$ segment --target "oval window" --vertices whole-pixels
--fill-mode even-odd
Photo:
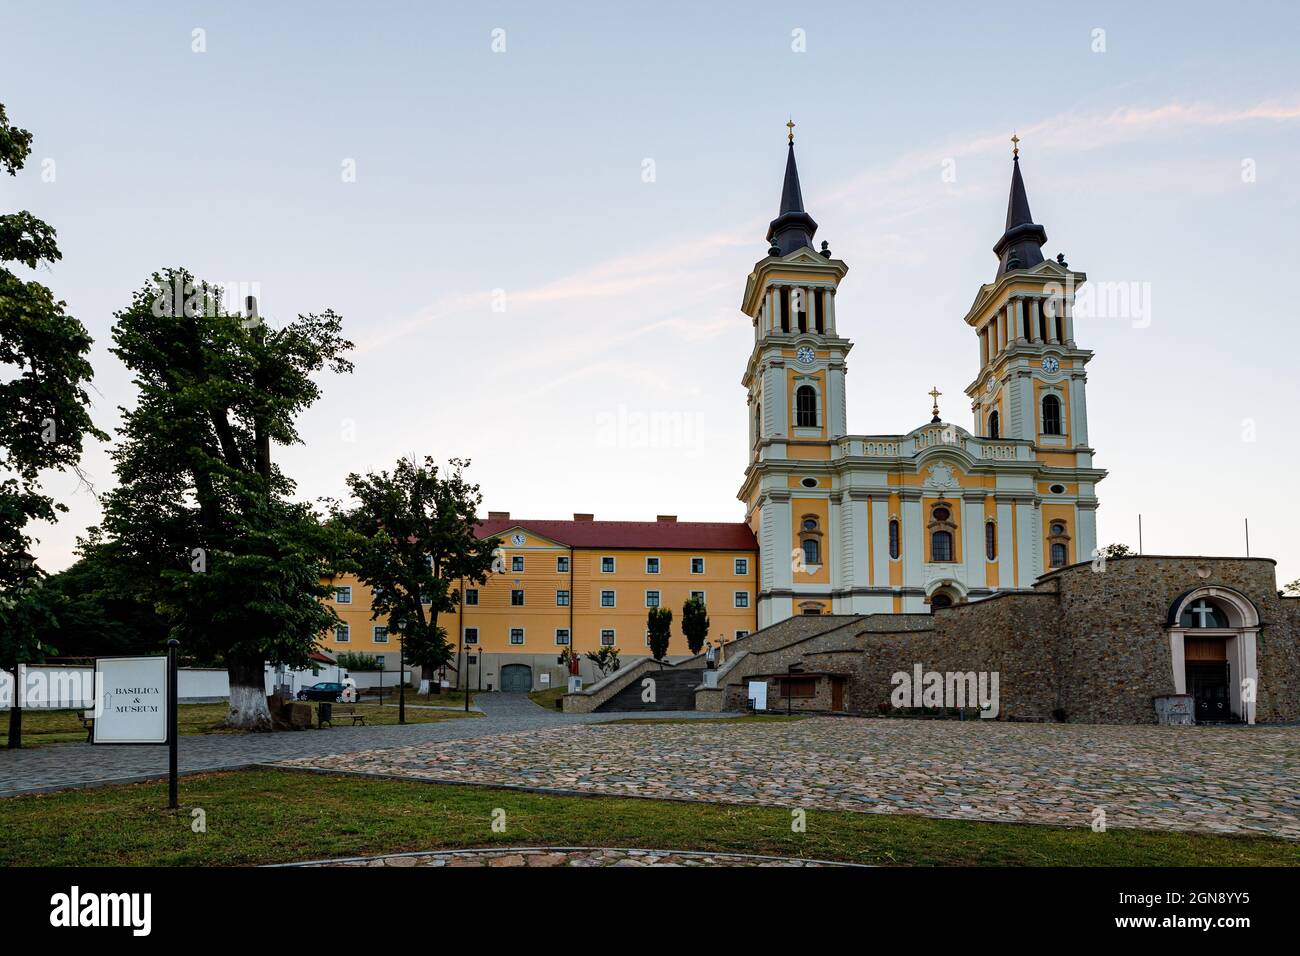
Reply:
[[[807,488],[812,488],[817,487],[818,483],[817,479],[808,477],[802,479],[802,485]]]
[[[1061,484],[1054,484],[1050,486],[1049,491],[1054,494],[1064,494],[1066,490],[1065,486]]]
[[[948,508],[942,507],[936,507],[932,513],[934,520],[941,522],[945,522],[949,520],[951,514]]]

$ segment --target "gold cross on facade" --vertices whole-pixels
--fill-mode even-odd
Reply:
[[[788,136],[789,142],[793,143],[793,130],[796,125],[791,118],[786,125],[789,131]]]
[[[933,408],[932,413],[934,422],[939,420],[939,410],[937,400],[943,393],[938,390],[937,386],[933,386],[931,391],[928,394],[932,397],[933,403]]]
[[[1011,137],[1011,141],[1013,144],[1013,157],[1018,157],[1018,143],[1020,142],[1020,138],[1013,131],[1013,136]]]

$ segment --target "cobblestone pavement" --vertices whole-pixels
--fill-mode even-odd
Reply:
[[[433,780],[525,786],[571,792],[918,815],[953,819],[1091,826],[1099,806],[1109,827],[1266,834],[1300,841],[1300,727],[1236,728],[1024,724],[893,719],[813,718],[802,721],[765,724],[574,726],[493,737],[293,761],[290,765],[399,775]]]
[[[322,861],[288,865],[294,866],[407,867],[608,867],[707,867],[711,866],[742,867],[772,866],[787,867],[857,866],[850,864],[785,857],[661,850],[594,848],[501,848],[497,849],[395,854],[376,857]]]
[[[619,714],[567,715],[539,706],[523,694],[481,693],[475,699],[485,716],[450,719],[433,723],[369,727],[335,727],[328,730],[239,735],[181,736],[178,745],[178,765],[182,773],[232,768],[307,756],[320,756],[415,744],[434,745],[444,742],[620,719],[637,715]],[[95,746],[83,743],[70,743],[16,751],[0,750],[0,797],[42,790],[138,780],[167,774],[167,748],[163,746]],[[665,712],[643,716],[700,718],[720,716],[716,714]]]

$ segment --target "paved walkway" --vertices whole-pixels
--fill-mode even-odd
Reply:
[[[589,726],[534,730],[496,737],[292,761],[294,765],[470,783],[524,786],[566,792],[918,815],[954,819],[1092,826],[1100,807],[1107,827],[1264,834],[1300,841],[1300,727],[1236,728],[1027,724],[890,719],[814,718],[798,722],[641,726]]]
[[[540,706],[522,694],[482,693],[474,699],[485,716],[449,719],[431,723],[366,727],[337,727],[324,730],[238,735],[231,734],[180,736],[177,761],[181,772],[231,769],[252,764],[415,745],[433,746],[447,742],[637,717],[633,714],[566,715]],[[0,749],[0,797],[35,791],[145,779],[167,774],[167,748],[163,746],[93,746],[82,742],[13,751]],[[717,718],[718,714],[665,712],[638,715],[648,717]]]
[[[858,866],[853,864],[785,857],[684,851],[613,848],[499,848],[497,849],[393,854],[369,858],[354,858],[291,864],[285,866],[298,867],[344,866],[353,867],[519,867],[542,868],[567,867],[703,867],[717,866],[736,867],[789,867]]]

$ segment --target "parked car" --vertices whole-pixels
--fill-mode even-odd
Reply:
[[[313,685],[301,688],[297,694],[297,699],[301,701],[309,701],[307,700],[341,702],[344,688],[344,684],[333,682],[320,682]]]

